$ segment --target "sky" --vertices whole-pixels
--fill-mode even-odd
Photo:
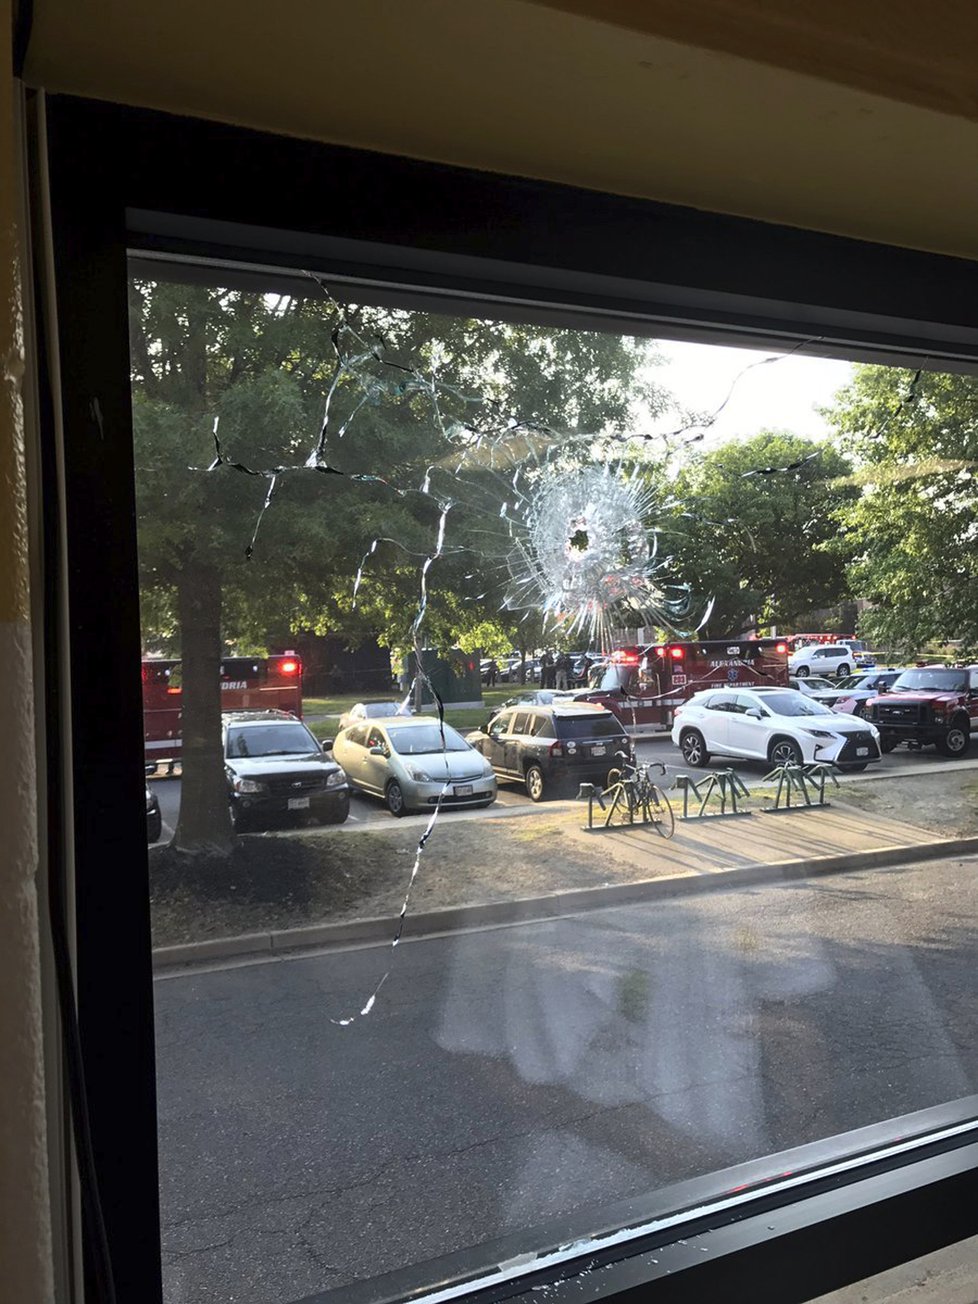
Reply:
[[[651,374],[656,382],[674,394],[680,405],[698,412],[713,412],[720,406],[738,375],[730,400],[698,448],[709,447],[734,438],[748,438],[765,429],[784,429],[802,436],[820,438],[830,433],[815,407],[830,404],[836,391],[850,379],[851,364],[841,361],[795,355],[745,371],[750,364],[775,354],[766,351],[660,340],[659,349],[664,361]]]

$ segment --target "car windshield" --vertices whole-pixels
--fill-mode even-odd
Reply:
[[[374,702],[363,704],[363,713],[366,718],[378,718],[395,715],[400,711],[400,704],[396,702],[390,701],[388,702]]]
[[[229,727],[227,736],[226,755],[230,757],[244,758],[275,755],[308,754],[319,750],[314,738],[304,726],[296,722],[271,725]]]
[[[850,675],[839,681],[837,687],[844,689],[870,688],[875,677],[864,675]]]
[[[616,737],[621,736],[621,729],[614,716],[609,713],[600,716],[572,717],[556,716],[558,736],[567,739],[580,739]]]
[[[818,691],[831,690],[833,691],[839,686],[825,678],[817,676],[810,676],[806,682],[806,686],[810,689]]]
[[[433,723],[389,730],[389,737],[395,752],[404,755],[419,755],[437,753],[444,751],[457,752],[469,750],[469,744],[450,726],[444,726],[444,746],[438,723]]]
[[[892,685],[891,691],[966,691],[968,683],[967,674],[959,670],[936,668],[921,668],[902,672]]]
[[[762,703],[774,714],[782,716],[810,716],[814,715],[829,716],[833,714],[828,708],[820,703],[795,692],[778,692],[763,695]]]

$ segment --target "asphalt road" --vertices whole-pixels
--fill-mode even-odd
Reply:
[[[927,773],[936,765],[978,766],[978,740],[973,758],[952,763],[932,748],[912,753],[904,747],[883,757],[861,776],[840,776],[843,783],[856,782],[880,775],[918,773]],[[678,748],[665,739],[636,743],[636,753],[640,761],[660,761],[667,765],[667,774],[662,786],[668,786],[678,774],[702,775],[703,771],[691,771],[684,763]],[[348,823],[339,827],[348,831],[375,824],[385,825],[394,820],[380,799],[355,793]],[[533,804],[521,785],[504,781],[500,783],[498,801],[488,812],[483,810],[469,812],[447,811],[442,815],[447,819],[478,818],[514,807],[532,808]],[[169,840],[179,812],[180,778],[151,778],[150,785],[159,795],[164,824],[162,839]],[[769,766],[763,762],[717,760],[709,769],[732,767],[749,787],[757,785],[769,771]],[[427,816],[407,817],[409,822],[423,823]]]
[[[356,1013],[391,961],[390,948],[368,948],[159,974],[156,985],[163,1236],[167,1304],[268,1304],[295,1299],[528,1229],[581,1217],[593,1227],[606,1203],[978,1091],[978,970],[973,961],[978,915],[978,862],[962,861],[919,865],[591,912],[582,916],[401,944],[373,1012],[343,1028],[333,1021]]]

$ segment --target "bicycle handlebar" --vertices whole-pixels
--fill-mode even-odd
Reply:
[[[641,770],[648,770],[654,767],[658,767],[662,776],[666,776],[668,767],[660,761],[654,762],[646,762],[640,766],[630,759],[627,754],[619,750],[614,755],[621,760],[624,766],[631,770],[634,775]]]

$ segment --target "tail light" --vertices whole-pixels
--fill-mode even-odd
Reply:
[[[685,655],[685,650],[681,647],[673,647],[669,649],[670,656],[675,660],[682,660]]]
[[[787,644],[779,641],[775,648],[776,653],[783,654],[787,653],[788,649]]]
[[[549,757],[560,757],[564,755],[564,751],[562,743],[559,741],[554,741],[549,748]]]
[[[299,673],[300,669],[300,662],[296,659],[286,659],[280,662],[279,667],[280,672],[285,675],[295,675]]]

